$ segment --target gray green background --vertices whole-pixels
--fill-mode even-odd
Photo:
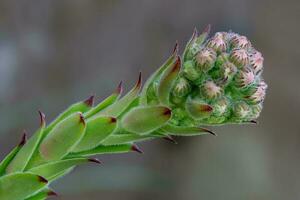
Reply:
[[[192,33],[194,26],[203,29],[208,23],[212,24],[212,32],[232,30],[248,36],[255,47],[262,52],[265,58],[264,78],[269,85],[264,109],[257,125],[213,127],[213,130],[218,133],[218,137],[208,136],[184,138],[178,138],[179,145],[174,145],[162,140],[147,142],[140,145],[145,151],[144,155],[135,154],[109,155],[98,157],[104,162],[103,166],[92,165],[80,166],[74,172],[52,185],[60,195],[57,199],[68,200],[113,200],[117,199],[128,200],[267,200],[300,200],[300,124],[300,88],[300,38],[299,34],[300,4],[298,0],[281,1],[277,0],[222,0],[169,0],[125,0],[121,1],[79,0],[0,0],[0,159],[18,142],[24,128],[31,134],[38,126],[38,108],[45,112],[49,121],[67,106],[96,92],[98,101],[111,93],[121,79],[125,81],[126,91],[132,86],[137,78],[140,69],[147,78],[167,57],[177,39],[182,49]]]

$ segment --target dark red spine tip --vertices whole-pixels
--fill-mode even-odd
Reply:
[[[110,118],[110,123],[116,123],[117,122],[117,118],[113,117]]]
[[[95,158],[89,158],[88,160],[89,162],[93,162],[98,164],[102,164],[103,163],[99,160]]]
[[[48,183],[48,180],[41,176],[38,176],[38,178],[39,182],[46,183]]]
[[[176,61],[172,70],[172,72],[174,72],[180,70],[181,66],[181,60],[180,56],[177,56]]]
[[[23,133],[20,143],[19,142],[18,146],[22,146],[26,144],[27,140],[27,133],[24,129]]]
[[[140,71],[139,74],[138,80],[136,84],[136,88],[140,88],[142,83],[142,74]]]
[[[92,95],[85,100],[84,101],[84,102],[87,106],[92,107],[94,104],[95,95]]]
[[[250,123],[254,124],[258,124],[259,123],[255,120],[251,120]]]
[[[136,145],[134,144],[131,146],[131,150],[139,153],[143,154],[143,151]]]
[[[47,194],[47,196],[58,196],[58,194],[57,193],[53,191],[49,191]]]
[[[40,117],[40,126],[44,126],[46,122],[45,119],[45,114],[39,110],[38,112]]]
[[[168,141],[173,143],[174,144],[178,144],[178,143],[172,136],[168,135],[167,135],[164,137],[162,138]]]
[[[211,29],[211,24],[208,24],[205,28],[203,32],[204,33],[206,33],[208,35],[210,33]]]
[[[85,125],[86,124],[85,119],[82,113],[80,113],[80,123],[84,124]]]
[[[116,91],[117,94],[121,94],[123,91],[123,81],[119,81],[121,82],[119,83]]]
[[[176,40],[175,47],[174,45],[173,52],[172,53],[176,55],[178,54],[179,48],[178,40]]]
[[[169,108],[165,108],[164,112],[163,110],[163,115],[168,116],[170,116],[172,113],[170,109]]]
[[[213,108],[209,105],[202,105],[200,109],[201,111],[205,112],[209,112],[213,111]]]
[[[217,134],[210,130],[205,128],[201,128],[202,130],[211,134],[215,136],[217,136]]]

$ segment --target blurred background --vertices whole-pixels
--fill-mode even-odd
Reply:
[[[264,77],[269,87],[264,109],[257,125],[212,127],[219,137],[206,136],[189,138],[177,138],[179,144],[175,145],[162,140],[152,141],[140,144],[145,153],[141,155],[136,154],[110,155],[98,157],[105,163],[100,167],[92,165],[80,166],[69,175],[55,183],[52,187],[61,195],[55,199],[70,200],[82,199],[87,200],[105,199],[140,200],[163,200],[167,199],[178,200],[242,200],[293,200],[300,199],[300,128],[299,124],[300,114],[300,67],[300,39],[299,35],[300,1],[260,0],[168,0],[138,0],[46,0],[42,1],[36,0],[19,1],[15,0],[0,0],[0,159],[19,141],[23,128],[31,134],[38,126],[38,108],[46,113],[48,122],[71,103],[84,99],[89,95],[96,93],[99,101],[111,93],[121,79],[125,81],[127,90],[133,85],[137,78],[139,70],[147,77],[168,57],[177,39],[183,48],[195,26],[201,30],[208,24],[212,24],[212,32],[232,30],[248,36],[256,48],[264,54],[265,64]]]

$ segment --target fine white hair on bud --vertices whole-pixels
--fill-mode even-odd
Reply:
[[[208,42],[207,46],[213,49],[217,52],[219,53],[221,52],[225,52],[227,48],[227,44],[224,38],[222,33],[218,32],[220,33],[216,33],[212,39]]]
[[[246,120],[249,115],[251,114],[251,110],[249,105],[243,101],[238,101],[240,102],[236,102],[233,107],[233,112],[234,116],[238,118],[238,119],[242,121],[242,120]]]
[[[204,48],[197,53],[195,57],[195,60],[197,64],[198,69],[201,71],[209,71],[214,65],[215,60],[216,62],[216,55],[215,51],[209,48]]]
[[[176,81],[173,91],[173,95],[176,97],[183,97],[187,95],[190,91],[190,86],[188,82],[185,78],[180,78]]]
[[[263,63],[264,59],[261,53],[255,50],[254,52],[250,54],[250,64],[253,69],[255,74],[257,75],[261,73],[263,69]]]
[[[212,81],[211,80],[206,82],[205,82],[202,87],[201,90],[202,94],[207,98],[209,99],[213,99],[218,97],[223,93],[223,89],[217,85]]]
[[[243,88],[248,86],[252,84],[253,82],[254,84],[255,79],[255,75],[251,68],[247,67],[247,68],[240,70],[238,72],[235,78],[235,83],[237,87]]]
[[[248,52],[244,49],[236,48],[237,49],[233,49],[230,55],[230,59],[234,64],[240,68],[242,68],[248,64],[249,62]]]
[[[248,96],[246,96],[246,99],[252,103],[259,103],[263,101],[265,97],[267,86],[265,82],[263,81],[262,81],[258,84],[259,85],[252,90],[252,94]]]
[[[245,36],[241,36],[237,34],[236,34],[232,37],[231,42],[231,44],[233,48],[247,48],[251,47],[251,43],[250,42]]]

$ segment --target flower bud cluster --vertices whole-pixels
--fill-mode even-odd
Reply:
[[[173,86],[171,100],[174,107],[182,108],[182,112],[186,112],[186,119],[190,121],[191,119],[197,123],[211,125],[215,124],[236,123],[248,122],[257,118],[262,110],[262,104],[265,97],[267,86],[261,76],[263,68],[263,57],[261,53],[255,49],[247,38],[238,34],[230,32],[219,32],[207,40],[206,38],[200,43],[198,42],[199,38],[208,33],[204,33],[191,39],[190,44],[186,46],[185,54],[189,56],[183,56],[182,68],[177,80]],[[198,107],[205,104],[210,107],[210,110],[205,110],[198,108],[199,112],[208,112],[204,115],[196,115],[195,113]]]

